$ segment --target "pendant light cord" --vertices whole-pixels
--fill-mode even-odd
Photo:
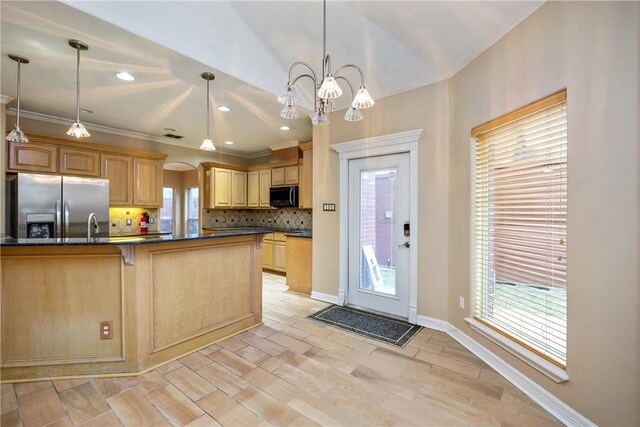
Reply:
[[[207,104],[207,138],[211,139],[210,138],[210,111],[209,92],[209,85],[210,81],[208,79],[207,81],[207,94],[206,98]]]
[[[21,62],[17,60],[18,64],[17,86],[17,105],[16,122],[16,126],[19,130],[20,126],[20,98],[21,66]]]
[[[80,118],[79,96],[80,87],[79,76],[80,56],[80,49],[76,47],[77,53],[77,85],[76,102],[77,116],[77,120],[78,124],[80,122],[79,118]]]

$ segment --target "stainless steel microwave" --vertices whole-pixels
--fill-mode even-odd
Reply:
[[[270,206],[278,208],[285,207],[298,207],[298,196],[299,186],[287,186],[283,187],[270,187]]]

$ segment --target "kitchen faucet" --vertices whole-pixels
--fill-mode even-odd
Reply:
[[[87,239],[91,239],[92,235],[92,225],[96,233],[99,233],[100,231],[98,222],[97,217],[95,213],[90,213],[88,217],[87,224]]]

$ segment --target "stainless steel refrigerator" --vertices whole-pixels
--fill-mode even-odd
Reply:
[[[109,237],[109,180],[92,178],[21,173],[7,178],[7,208],[9,235],[19,238],[54,238],[87,237],[88,221],[91,212],[96,215],[98,222],[98,230],[92,227],[92,237]]]

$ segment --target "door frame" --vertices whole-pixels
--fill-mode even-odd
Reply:
[[[347,296],[347,289],[349,277],[349,208],[349,160],[391,154],[410,153],[410,216],[411,226],[409,264],[409,304],[408,321],[416,324],[417,317],[418,241],[418,144],[423,134],[423,128],[409,131],[339,143],[331,144],[330,148],[338,153],[340,162],[340,217],[339,278],[339,290],[337,300],[337,305],[344,305],[348,303]]]

